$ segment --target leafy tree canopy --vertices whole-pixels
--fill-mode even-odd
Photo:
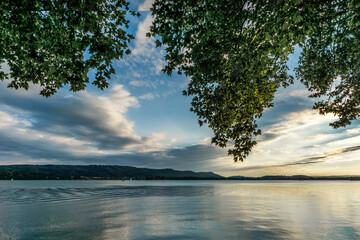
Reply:
[[[118,59],[129,53],[128,44],[134,36],[126,32],[129,22],[126,18],[129,8],[129,3],[124,0],[35,0],[10,1],[0,1],[0,64],[6,61],[10,68],[10,75],[0,71],[0,80],[12,78],[9,87],[17,89],[22,88],[28,89],[30,83],[42,85],[41,95],[48,97],[66,84],[70,85],[70,90],[75,91],[83,90],[89,81],[88,75],[89,69],[96,69],[94,85],[101,89],[107,88],[110,75],[115,72],[112,63],[113,59]],[[131,15],[139,14],[130,10]]]
[[[273,106],[274,95],[281,86],[285,87],[294,82],[294,77],[288,73],[287,61],[295,46],[301,46],[302,52],[295,75],[312,93],[311,97],[321,98],[314,106],[321,114],[332,113],[340,118],[331,125],[335,128],[346,126],[360,114],[360,2],[353,0],[329,0],[315,1],[295,0],[291,1],[283,0],[270,1],[266,0],[213,0],[207,1],[197,0],[156,0],[151,11],[155,18],[149,36],[160,36],[162,41],[157,41],[158,46],[165,45],[167,65],[163,71],[169,74],[176,70],[189,76],[191,80],[184,94],[193,97],[191,111],[195,112],[199,118],[199,124],[208,124],[215,134],[211,141],[221,147],[230,146],[229,154],[233,155],[235,161],[243,161],[256,143],[255,136],[262,134],[256,122],[265,109]]]
[[[165,45],[167,64],[163,71],[170,75],[173,71],[186,74],[191,80],[184,94],[193,97],[191,110],[199,116],[199,125],[206,124],[215,132],[212,142],[221,147],[230,146],[229,154],[233,155],[235,161],[243,161],[256,143],[255,137],[261,133],[257,123],[264,110],[273,106],[274,95],[281,86],[286,87],[296,79],[288,71],[287,61],[295,46],[300,46],[302,52],[296,72],[296,76],[312,93],[311,97],[321,98],[314,106],[321,114],[332,113],[338,116],[338,120],[331,124],[335,128],[346,126],[360,115],[360,3],[355,0],[320,1],[294,0],[290,1],[284,0],[156,0],[151,11],[155,18],[149,36],[158,36],[157,46]],[[1,1],[0,6],[0,63],[6,61],[10,68],[10,76],[0,71],[0,80],[11,78],[10,87],[27,89],[29,82],[43,86],[42,95],[50,96],[66,84],[70,84],[70,90],[75,91],[84,89],[89,80],[87,75],[90,69],[96,69],[94,85],[102,89],[107,87],[110,74],[115,72],[111,62],[129,52],[128,43],[134,37],[126,32],[129,21],[125,18],[129,3],[123,0],[75,0],[71,1],[59,0],[25,0],[21,1]],[[134,12],[129,12],[133,15],[139,15]]]

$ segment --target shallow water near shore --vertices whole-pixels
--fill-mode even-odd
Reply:
[[[0,181],[0,239],[155,239],[356,239],[360,239],[360,182],[354,181],[189,181],[18,181]]]

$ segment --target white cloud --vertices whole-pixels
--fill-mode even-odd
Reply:
[[[293,97],[297,97],[306,98],[307,99],[310,94],[310,92],[306,89],[295,89],[297,90],[287,91],[283,92],[276,95],[276,97],[283,98]]]
[[[18,123],[19,122],[18,120],[7,113],[3,111],[0,111],[0,120],[1,118],[0,124],[0,128],[5,128],[13,125]]]
[[[159,152],[165,151],[173,146],[173,145],[176,141],[176,139],[175,138],[171,138],[167,133],[163,132],[164,133],[154,133],[147,137],[143,137],[142,139],[143,145],[139,146],[136,150],[139,152],[143,153],[150,152]]]
[[[163,85],[164,83],[163,81],[151,80],[132,80],[129,82],[129,86],[130,85],[134,87],[147,87],[156,89],[158,86],[159,85]]]
[[[356,128],[352,129],[348,129],[346,132],[350,134],[360,134],[360,128]]]
[[[71,93],[65,96],[60,93],[48,99],[26,92],[21,95],[14,95],[12,90],[0,86],[1,95],[0,100],[0,133],[0,156],[6,152],[8,160],[12,154],[19,154],[18,150],[21,148],[21,159],[47,159],[52,162],[63,156],[100,156],[130,152],[136,152],[140,149],[157,149],[164,148],[164,143],[169,143],[173,139],[164,139],[155,133],[147,137],[141,137],[134,132],[134,123],[127,118],[126,114],[129,108],[139,107],[139,101],[127,91],[123,85],[112,85],[112,88],[101,96],[90,92]],[[146,95],[141,99],[151,99],[154,95]],[[64,153],[59,155],[59,151]]]
[[[150,9],[152,6],[154,2],[154,0],[145,0],[145,2],[139,5],[138,10],[139,11],[150,11]]]
[[[155,52],[154,38],[152,37],[150,38],[145,36],[150,30],[150,25],[151,27],[153,20],[155,20],[153,18],[150,14],[146,16],[145,20],[138,25],[138,29],[136,33],[135,42],[135,47],[132,52],[133,55],[149,56],[151,54]]]
[[[125,159],[132,165],[137,166],[137,162],[131,163],[132,158],[137,159],[140,153],[146,156],[163,152],[164,157],[167,149],[172,148],[177,141],[173,134],[169,134],[165,132],[151,132],[146,136],[139,136],[134,129],[135,123],[128,118],[127,113],[130,108],[140,107],[139,100],[150,100],[160,95],[149,93],[136,98],[121,84],[113,84],[110,89],[96,94],[88,91],[73,93],[62,90],[50,98],[45,98],[26,91],[18,95],[16,91],[4,87],[4,83],[0,83],[0,128],[0,159],[2,164],[41,163],[63,164],[70,163],[74,164],[93,163],[101,163],[103,159],[110,159],[111,164],[124,163]],[[126,156],[130,156],[129,160]]]
[[[142,95],[138,98],[144,100],[149,100],[149,101],[154,99],[155,98],[160,96],[157,94],[148,93],[143,95]]]
[[[305,111],[296,112],[292,112],[287,114],[283,116],[283,121],[279,123],[275,124],[270,127],[272,129],[268,132],[279,133],[289,133],[287,134],[293,133],[296,131],[302,132],[303,130],[313,126],[324,124],[328,124],[336,119],[334,116],[328,115],[323,116],[319,115],[317,111],[311,110],[303,110]],[[304,133],[308,133],[310,132],[304,131]]]
[[[150,27],[154,19],[149,13],[143,22],[139,23],[135,38],[134,47],[132,50],[132,54],[129,56],[128,61],[133,61],[144,65],[149,67],[147,69],[151,71],[151,73],[160,74],[162,69],[165,64],[164,57],[164,49],[155,47],[155,38],[151,37],[146,37],[146,33],[150,32]],[[136,72],[138,71],[133,71]]]
[[[341,167],[338,169],[339,173],[331,172],[335,170],[324,167],[331,163],[340,159],[347,158],[354,159],[360,156],[360,151],[351,151],[342,153],[342,150],[355,145],[360,141],[360,137],[357,128],[343,131],[335,131],[328,125],[337,118],[331,115],[319,115],[315,110],[304,110],[297,112],[292,112],[281,116],[282,121],[268,126],[263,129],[263,141],[259,141],[244,163],[232,165],[232,167],[228,167],[229,172],[223,174],[230,175],[237,175],[258,176],[270,174],[282,175],[303,174],[313,174],[317,171],[319,175],[323,174],[328,175],[341,173]],[[315,160],[319,157],[327,157],[323,159]],[[268,139],[264,135],[269,135]],[[317,169],[315,172],[311,169]],[[341,154],[333,154],[339,152]],[[237,169],[239,172],[233,171]]]

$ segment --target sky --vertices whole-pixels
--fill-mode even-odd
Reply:
[[[263,134],[257,138],[258,143],[244,162],[234,162],[232,157],[227,155],[227,149],[222,149],[210,144],[212,132],[207,126],[199,127],[195,114],[189,111],[191,98],[181,95],[190,80],[186,77],[174,74],[170,77],[160,71],[164,65],[164,48],[155,48],[154,39],[145,37],[153,20],[149,11],[152,1],[131,1],[130,7],[143,13],[140,18],[130,17],[131,23],[129,30],[135,37],[131,44],[132,54],[114,62],[116,74],[112,75],[109,88],[103,91],[89,85],[86,91],[72,93],[66,87],[58,91],[54,97],[46,98],[39,95],[40,87],[32,85],[28,91],[8,89],[6,81],[0,83],[0,165],[17,164],[57,164],[86,165],[90,164],[113,165],[121,165],[152,168],[172,168],[178,170],[211,171],[224,176],[294,175],[301,174],[317,176],[326,175],[360,175],[360,121],[355,119],[349,127],[334,130],[328,125],[337,119],[331,115],[322,116],[311,108],[315,100],[307,98],[309,94],[303,85],[297,83],[285,89],[280,89],[275,98],[275,107],[265,111],[259,123]],[[290,70],[296,67],[299,49],[289,59]],[[2,69],[8,71],[7,66],[3,64]]]

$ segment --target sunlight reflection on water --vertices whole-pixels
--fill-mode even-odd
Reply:
[[[338,181],[270,182],[228,181],[78,181],[0,181],[0,239],[202,239],[360,239],[360,182]]]

